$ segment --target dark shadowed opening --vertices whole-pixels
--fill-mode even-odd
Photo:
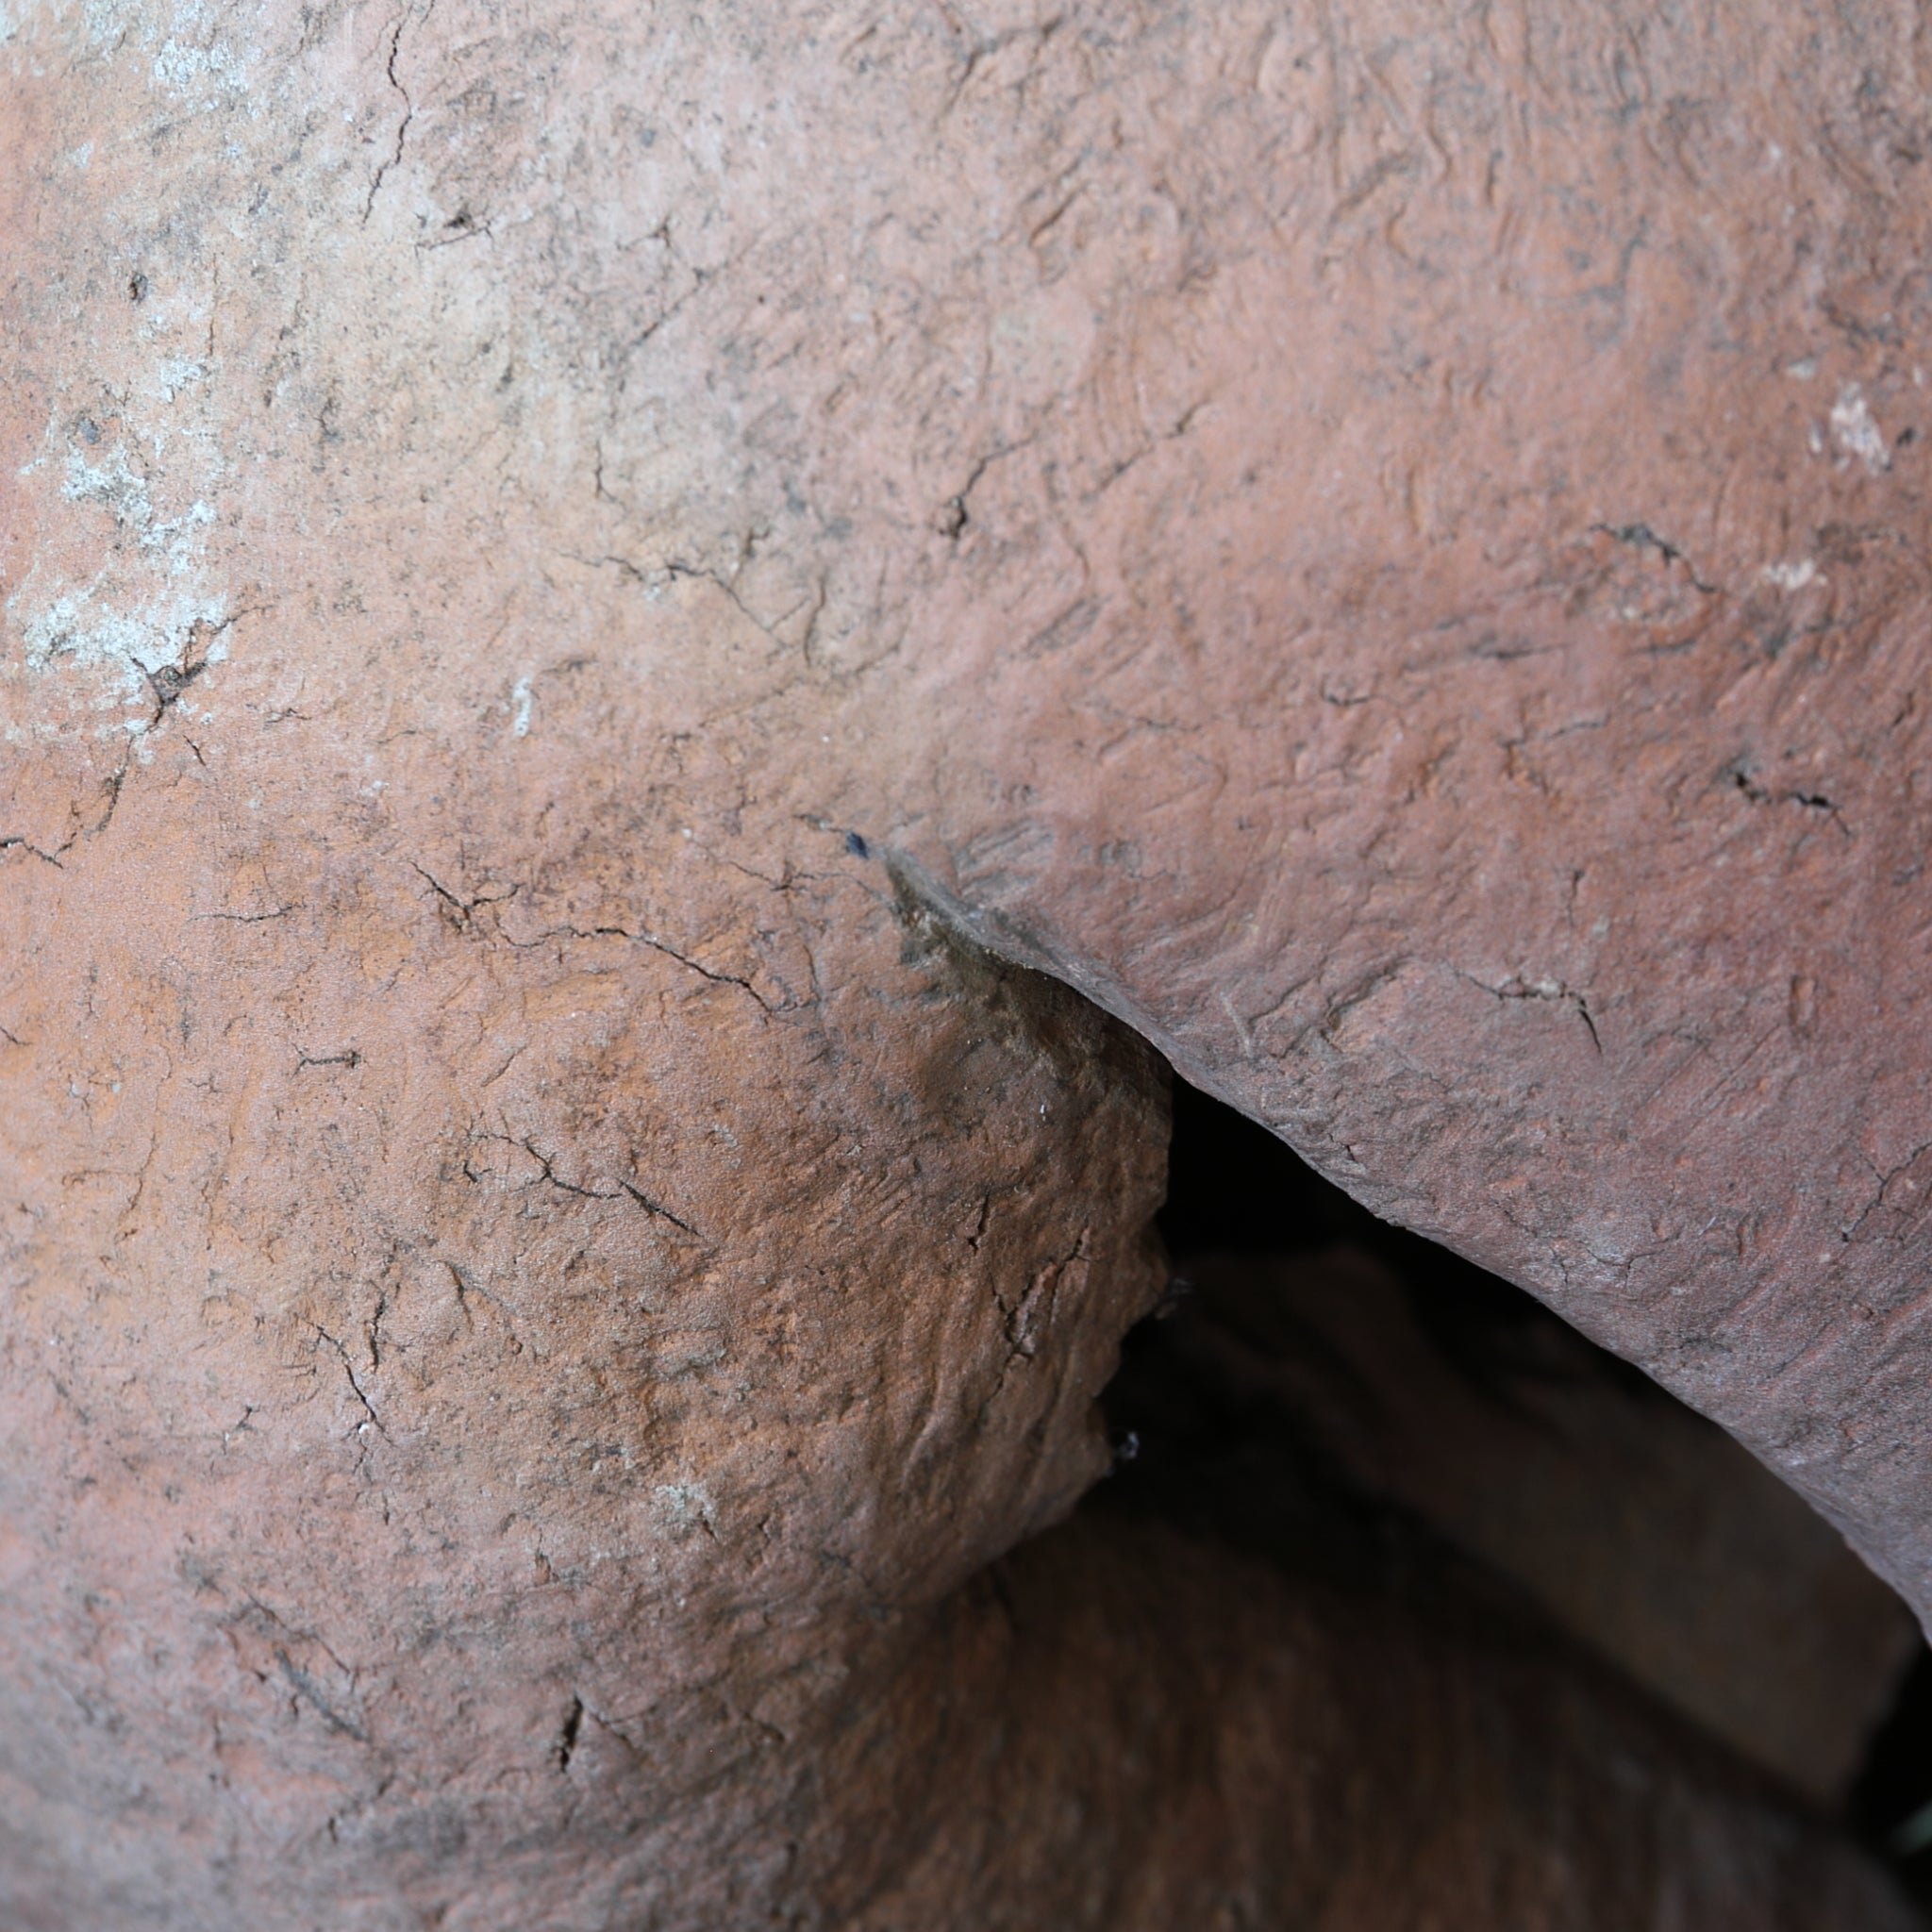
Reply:
[[[1106,1507],[1147,1511],[1248,1548],[1297,1572],[1444,1607],[1444,1614],[1565,1624],[1564,1642],[1578,1634],[1577,1618],[1550,1617],[1534,1572],[1469,1536],[1457,1501],[1498,1467],[1564,1454],[1562,1404],[1574,1401],[1580,1438],[1620,1415],[1633,1441],[1707,1441],[1716,1433],[1636,1370],[1590,1344],[1535,1299],[1431,1242],[1382,1222],[1314,1173],[1272,1133],[1177,1080],[1168,1201],[1158,1220],[1173,1262],[1174,1286],[1162,1309],[1130,1335],[1106,1404],[1119,1458]],[[1865,1667],[1862,1694],[1871,1708],[1841,1748],[1855,1753],[1823,1802],[1896,1868],[1921,1904],[1932,1904],[1932,1657],[1899,1622],[1885,1628],[1888,1662]],[[1337,1352],[1337,1335],[1361,1336],[1360,1309],[1377,1295],[1400,1313],[1408,1365],[1422,1361],[1443,1407],[1491,1459],[1459,1491],[1453,1469],[1393,1474],[1324,1407],[1321,1380],[1360,1383],[1363,1363]],[[1754,1697],[1821,1696],[1818,1670],[1796,1657],[1784,1689],[1777,1667],[1759,1670]],[[1738,1480],[1735,1445],[1708,1442],[1718,1479]],[[1678,1494],[1654,1513],[1664,1533],[1687,1506]],[[1321,1310],[1354,1296],[1356,1313],[1333,1324]],[[1641,1538],[1646,1519],[1639,1504],[1618,1533]],[[1760,1709],[1746,1717],[1774,1737],[1779,1712]],[[1561,1500],[1561,1473],[1545,1478],[1538,1498]],[[1579,1653],[1601,1659],[1596,1633],[1583,1626]],[[1451,1426],[1439,1451],[1450,1463],[1463,1452]],[[1710,1607],[1720,1657],[1725,1609]],[[1673,1553],[1658,1550],[1657,1574],[1671,1572]],[[1747,1592],[1738,1615],[1757,1614]]]
[[[1932,1651],[1921,1650],[1907,1676],[1891,1710],[1874,1739],[1852,1794],[1852,1815],[1862,1835],[1895,1861],[1912,1896],[1924,1907],[1932,1907]]]

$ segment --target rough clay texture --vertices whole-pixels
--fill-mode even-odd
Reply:
[[[991,1555],[1064,1508],[1103,1459],[1089,1403],[1158,1272],[1141,1229],[1159,1189],[1160,1088],[1142,1048],[942,942],[922,905],[1082,988],[1375,1206],[1523,1282],[1737,1433],[1931,1608],[1921,991],[1924,56],[1907,6],[1318,8],[295,5],[14,0],[0,5],[0,974],[5,1320],[0,1391],[0,1863],[11,1924],[219,1927],[300,1911],[329,1926],[715,1924],[796,1905],[793,1833],[859,1669]]]

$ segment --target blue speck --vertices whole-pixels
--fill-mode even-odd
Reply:
[[[845,838],[845,843],[848,853],[861,859],[870,858],[869,847],[864,838],[856,831],[847,831]]]

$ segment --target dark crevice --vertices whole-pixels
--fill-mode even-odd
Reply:
[[[1923,1907],[1932,1907],[1932,1650],[1922,1650],[1904,1682],[1891,1712],[1876,1734],[1851,1796],[1851,1812],[1858,1832],[1874,1848],[1895,1862],[1909,1892]]]
[[[1533,1357],[1533,1338],[1557,1327],[1609,1377],[1661,1403],[1673,1400],[1642,1372],[1579,1336],[1531,1296],[1426,1238],[1383,1221],[1309,1167],[1271,1131],[1183,1081],[1175,1080],[1168,1198],[1157,1219],[1185,1293],[1187,1258],[1212,1252],[1279,1256],[1310,1256],[1346,1242],[1382,1260],[1404,1284],[1415,1316],[1438,1350],[1473,1382],[1493,1390],[1500,1373]]]
[[[1269,1131],[1187,1085],[1176,1081],[1169,1194],[1158,1222],[1172,1258],[1172,1287],[1160,1308],[1125,1339],[1121,1370],[1103,1398],[1117,1464],[1089,1507],[1153,1517],[1260,1557],[1318,1588],[1391,1602],[1441,1627],[1458,1627],[1492,1643],[1552,1646],[1682,1724],[1693,1749],[1716,1748],[1814,1813],[1820,1804],[1895,1870],[1920,1905],[1932,1905],[1932,1656],[1921,1645],[1886,1716],[1887,1678],[1861,1664],[1867,1705],[1876,1718],[1861,1770],[1841,1777],[1830,1801],[1802,1794],[1776,1770],[1706,1726],[1680,1698],[1631,1677],[1593,1632],[1542,1591],[1534,1558],[1523,1568],[1470,1538],[1455,1512],[1457,1478],[1414,1480],[1415,1433],[1407,1488],[1382,1464],[1372,1421],[1406,1385],[1384,1372],[1399,1357],[1449,1424],[1428,1456],[1480,1455],[1459,1493],[1544,1457],[1563,1472],[1606,1417],[1633,1443],[1680,1444],[1711,1461],[1715,1513],[1761,1478],[1714,1429],[1632,1366],[1592,1345],[1535,1299],[1428,1241],[1382,1222],[1315,1173]],[[1711,1593],[1695,1609],[1715,1676],[1725,1675],[1728,1632],[1758,1617],[1750,1584],[1705,1557]],[[1625,1539],[1667,1537],[1683,1486],[1663,1499],[1579,1497],[1578,1522],[1623,1513]],[[1764,1648],[1774,1660],[1748,1680],[1766,1707],[1807,1692],[1816,1709],[1830,1666]],[[1409,1339],[1384,1360],[1362,1349],[1363,1309],[1374,1306]],[[1638,1565],[1666,1580],[1651,1608],[1668,1616],[1676,1549],[1632,1541]],[[1584,1555],[1594,1529],[1565,1530],[1560,1474],[1538,1495],[1557,1497],[1553,1540]],[[1875,1605],[1895,1658],[1914,1653],[1902,1612]],[[1842,1737],[1856,1766],[1858,1732]]]
[[[574,1694],[565,1716],[553,1755],[559,1772],[567,1772],[575,1750],[585,1712],[581,1699]]]

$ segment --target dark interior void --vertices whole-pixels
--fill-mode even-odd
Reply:
[[[1470,1375],[1484,1379],[1557,1319],[1531,1297],[1443,1247],[1381,1220],[1312,1170],[1274,1135],[1227,1106],[1175,1078],[1168,1198],[1158,1217],[1159,1229],[1184,1283],[1186,1258],[1211,1251],[1308,1255],[1345,1241],[1378,1257],[1406,1283],[1427,1290],[1410,1294],[1411,1307],[1438,1347]],[[1669,1401],[1644,1374],[1577,1336],[1606,1374]]]
[[[1875,1736],[1851,1797],[1852,1816],[1862,1835],[1894,1860],[1921,1907],[1932,1907],[1932,1651],[1922,1651],[1912,1665],[1890,1713]]]
[[[1128,1336],[1121,1371],[1105,1400],[1118,1457],[1114,1477],[1094,1499],[1098,1507],[1158,1515],[1327,1584],[1395,1594],[1452,1621],[1486,1620],[1525,1641],[1571,1642],[1574,1628],[1557,1632],[1535,1593],[1443,1526],[1442,1513],[1362,1474],[1375,1464],[1296,1396],[1317,1375],[1354,1376],[1323,1332],[1268,1297],[1268,1283],[1345,1250],[1404,1307],[1412,1357],[1428,1357],[1455,1414],[1518,1411],[1489,1437],[1490,1454],[1512,1455],[1507,1428],[1521,1425],[1524,1457],[1533,1459],[1561,1402],[1607,1404],[1636,1419],[1635,1435],[1708,1429],[1637,1371],[1593,1348],[1532,1298],[1424,1239],[1384,1224],[1313,1172],[1270,1133],[1204,1094],[1177,1081],[1169,1197],[1159,1223],[1174,1266],[1174,1288],[1161,1310]],[[1860,1767],[1839,1780],[1832,1807],[1898,1871],[1922,1904],[1932,1905],[1932,1653],[1883,1678]],[[1576,1645],[1585,1669],[1612,1668],[1588,1641]],[[1256,1361],[1291,1358],[1286,1376],[1253,1371]],[[1897,1656],[1909,1657],[1910,1635],[1899,1634]]]

